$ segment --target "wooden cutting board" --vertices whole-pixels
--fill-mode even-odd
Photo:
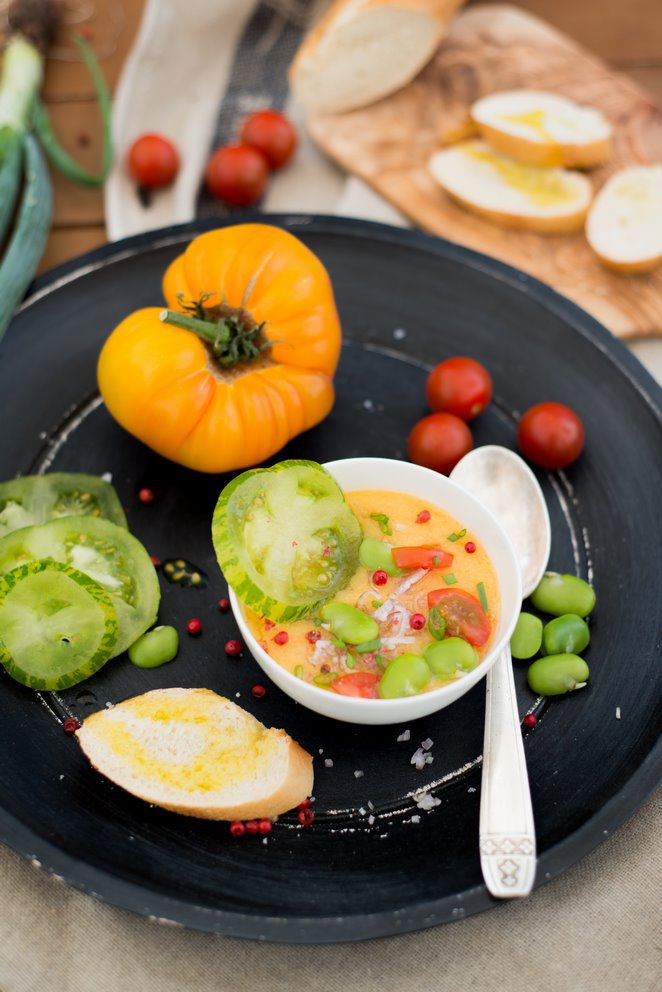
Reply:
[[[614,159],[590,175],[597,190],[615,169],[634,163],[662,162],[662,110],[630,78],[610,70],[605,64],[546,23],[512,6],[475,6],[460,13],[434,59],[410,85],[374,105],[342,115],[314,116],[309,122],[312,135],[323,150],[346,169],[358,175],[420,227],[432,233],[503,260],[547,282],[595,316],[620,338],[662,334],[662,267],[645,276],[621,276],[604,269],[589,248],[583,234],[548,236],[514,231],[492,225],[454,204],[429,175],[426,164],[434,149],[459,137],[472,102],[488,93],[522,87],[553,91],[602,110],[614,127]]]

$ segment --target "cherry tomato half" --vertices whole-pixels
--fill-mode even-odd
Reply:
[[[535,464],[547,469],[556,469],[566,467],[576,460],[583,449],[585,436],[584,428],[580,418],[568,407],[558,402],[545,402],[536,405],[527,410],[520,419],[518,427],[518,443],[524,457]]]
[[[434,568],[445,568],[451,566],[453,559],[453,555],[438,548],[422,547],[398,547],[391,549],[391,554],[396,566],[401,569]]]
[[[415,463],[432,469],[447,475],[462,457],[473,448],[473,438],[470,430],[465,422],[452,414],[442,412],[432,414],[420,420],[411,431],[407,443],[409,458]]]
[[[170,140],[156,133],[149,133],[141,136],[131,145],[127,157],[127,166],[131,175],[142,188],[147,189],[161,188],[171,184],[179,171],[179,155],[175,146]]]
[[[297,132],[292,122],[287,117],[275,110],[268,109],[253,113],[243,122],[240,133],[240,140],[242,144],[252,146],[263,153],[272,169],[278,169],[289,161],[298,145]]]
[[[437,365],[428,376],[426,387],[426,398],[431,411],[451,413],[465,421],[470,421],[483,412],[491,400],[493,391],[491,375],[482,364],[469,357],[457,356],[446,360]]]
[[[490,636],[491,628],[491,623],[479,600],[463,590],[441,589],[428,592],[428,604],[429,608],[436,606],[446,623],[446,636],[459,636],[473,645],[479,647],[485,644]]]
[[[343,695],[364,698],[377,698],[377,687],[381,677],[377,673],[363,672],[355,672],[340,677],[332,682],[332,687],[335,692]]]
[[[209,161],[206,172],[207,186],[214,197],[234,206],[247,206],[256,202],[262,195],[267,182],[269,170],[267,159],[259,150],[246,145],[229,145],[220,148],[215,151]]]

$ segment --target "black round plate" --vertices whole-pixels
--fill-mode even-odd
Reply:
[[[495,906],[482,883],[477,840],[484,690],[481,684],[447,710],[406,727],[358,728],[317,717],[269,685],[265,699],[254,699],[250,686],[266,679],[251,658],[226,659],[222,644],[237,633],[231,616],[218,613],[216,602],[226,592],[209,539],[212,507],[227,478],[202,476],[165,462],[122,431],[108,416],[96,393],[95,366],[100,346],[115,324],[132,309],[159,303],[161,273],[192,235],[213,225],[202,222],[109,245],[44,277],[11,326],[0,353],[3,429],[0,478],[49,468],[111,474],[136,535],[160,558],[186,556],[209,574],[204,591],[163,584],[162,620],[179,626],[195,615],[205,624],[201,638],[184,638],[177,661],[154,671],[139,670],[120,658],[79,687],[43,699],[1,674],[0,838],[73,885],[114,904],[204,930],[285,942],[358,940],[431,926]],[[587,658],[592,672],[589,688],[549,704],[525,742],[539,842],[538,885],[561,873],[630,815],[654,786],[659,770],[660,633],[662,626],[661,514],[660,391],[634,358],[589,316],[545,286],[495,261],[418,233],[362,222],[329,218],[269,216],[302,238],[331,271],[345,334],[335,410],[322,425],[291,443],[279,456],[324,460],[357,455],[404,457],[407,433],[424,409],[425,370],[449,354],[471,354],[489,366],[495,382],[495,402],[474,426],[476,442],[515,445],[516,413],[543,399],[569,402],[586,424],[588,445],[580,461],[565,473],[540,473],[553,525],[552,568],[575,571],[594,581],[598,599]],[[205,685],[236,700],[269,725],[284,727],[315,756],[315,823],[304,829],[292,813],[280,819],[270,837],[231,838],[227,824],[198,821],[150,807],[112,785],[91,768],[55,716],[86,713],[153,687]],[[433,739],[434,762],[418,772],[409,759],[424,739]],[[521,713],[537,703],[526,686],[525,666],[515,666]],[[416,793],[425,788],[440,802],[429,813],[416,807]],[[158,496],[151,506],[139,504],[137,491],[148,484]]]

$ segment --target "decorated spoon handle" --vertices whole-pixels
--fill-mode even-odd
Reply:
[[[533,886],[536,867],[536,849],[534,820],[514,683],[510,651],[507,647],[499,656],[487,675],[486,713],[480,807],[480,854],[483,877],[490,893],[497,898],[523,897],[529,894]]]

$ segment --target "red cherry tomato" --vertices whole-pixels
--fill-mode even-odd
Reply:
[[[487,642],[491,631],[491,623],[479,600],[468,593],[460,590],[446,589],[432,590],[428,595],[428,604],[429,608],[436,606],[446,622],[446,636],[458,636],[475,646],[482,646]]]
[[[473,448],[473,438],[470,430],[465,422],[452,414],[442,412],[429,415],[418,422],[411,431],[407,442],[409,458],[415,463],[432,469],[447,475],[462,457]]]
[[[298,145],[297,132],[292,122],[285,116],[277,111],[268,109],[253,113],[243,122],[240,133],[240,139],[243,144],[254,147],[263,153],[272,169],[278,169],[289,161]]]
[[[396,566],[401,569],[434,568],[445,568],[451,565],[453,560],[453,555],[440,549],[427,547],[398,547],[391,550],[392,557]]]
[[[158,134],[151,133],[140,136],[131,146],[127,156],[127,166],[131,175],[142,188],[149,189],[164,187],[172,183],[179,170],[179,156],[176,148],[170,140]]]
[[[566,467],[576,460],[583,449],[585,436],[584,428],[580,418],[568,407],[558,402],[545,402],[533,406],[522,415],[518,427],[518,443],[524,457],[535,464],[547,469],[556,469]]]
[[[426,386],[426,394],[428,405],[432,411],[451,413],[463,420],[470,421],[483,412],[491,400],[493,391],[491,375],[483,365],[471,358],[461,356],[448,359],[435,367],[429,375]]]
[[[380,680],[380,676],[376,673],[364,672],[355,672],[340,677],[332,682],[332,687],[335,692],[343,695],[364,698],[377,698],[377,686]]]
[[[267,182],[269,169],[265,156],[258,150],[246,145],[229,145],[220,148],[215,151],[209,161],[206,172],[207,186],[214,197],[234,206],[247,206],[256,202],[262,195]]]

